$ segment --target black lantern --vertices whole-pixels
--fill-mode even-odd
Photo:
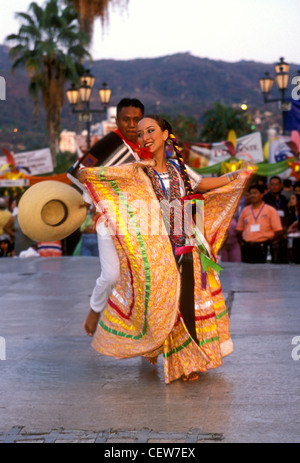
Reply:
[[[284,61],[284,58],[280,58],[279,62],[275,64],[275,80],[278,87],[281,93],[281,98],[268,98],[273,86],[274,78],[270,76],[268,72],[265,73],[264,77],[260,78],[259,80],[261,92],[264,98],[264,103],[276,102],[280,102],[280,108],[282,112],[282,133],[285,134],[285,117],[286,111],[290,110],[291,106],[290,102],[285,100],[285,92],[288,86],[289,78],[289,71],[290,67],[289,64]]]
[[[90,72],[90,70],[86,70],[84,74],[80,79],[80,85],[77,89],[74,83],[71,88],[66,91],[67,97],[73,113],[78,113],[81,120],[87,122],[87,149],[90,150],[90,126],[92,119],[92,113],[100,113],[106,111],[108,105],[110,101],[111,94],[112,90],[108,88],[106,83],[103,83],[103,87],[99,91],[99,97],[102,104],[104,108],[98,109],[90,109],[90,99],[93,88],[95,82],[95,78]]]

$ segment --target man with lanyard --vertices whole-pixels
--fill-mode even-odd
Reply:
[[[282,235],[282,226],[278,212],[272,207],[268,205],[263,201],[264,191],[264,187],[261,185],[254,185],[249,188],[251,204],[245,207],[242,211],[238,221],[236,229],[240,240],[242,253],[242,261],[248,263],[266,263],[267,249],[269,244]]]
[[[288,263],[288,245],[287,238],[288,216],[288,208],[287,204],[288,202],[285,196],[281,194],[282,189],[283,187],[282,183],[281,178],[277,176],[270,177],[269,186],[269,192],[264,195],[263,200],[265,203],[273,207],[277,210],[280,217],[283,230],[283,234],[277,239],[272,241],[271,249],[272,259],[272,263]]]

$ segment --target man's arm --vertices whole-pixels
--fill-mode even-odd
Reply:
[[[240,230],[236,230],[237,234],[237,238],[240,245],[242,245],[244,242],[242,237],[242,233],[244,233]]]
[[[271,215],[271,226],[274,232],[274,235],[273,240],[275,240],[281,238],[284,232],[283,228],[281,224],[281,220],[278,211],[274,208],[273,207],[270,211]]]
[[[7,223],[3,226],[3,228],[4,232],[10,235],[13,240],[15,236],[14,225],[14,216],[11,216]]]
[[[279,230],[278,230],[274,232],[274,236],[272,241],[280,238],[283,234],[283,229]]]

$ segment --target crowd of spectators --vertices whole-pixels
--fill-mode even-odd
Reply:
[[[37,243],[33,241],[23,233],[18,220],[18,203],[21,196],[13,197],[6,196],[0,198],[0,257],[17,257],[22,256],[22,253],[27,252],[32,254],[30,255],[38,255],[37,250]]]
[[[254,183],[245,192],[229,228],[227,238],[219,254],[222,262],[264,263],[269,261],[276,264],[300,263],[300,182],[294,182],[290,179],[281,180],[278,176],[270,177],[268,184],[261,180]],[[44,257],[68,255],[93,255],[90,251],[86,253],[82,252],[93,239],[92,245],[95,245],[95,255],[99,255],[96,243],[95,217],[93,211],[89,211],[87,218],[90,222],[62,241],[52,242],[34,242],[22,232],[18,220],[18,198],[5,197],[0,197],[0,257],[21,257],[40,256]],[[77,252],[80,246],[81,251]]]
[[[280,176],[272,176],[267,184],[260,179],[257,183],[253,183],[245,193],[229,229],[228,236],[222,248],[220,257],[223,262],[265,263],[269,261],[276,264],[300,263],[300,182],[294,182],[290,179],[281,180]]]
[[[38,242],[34,241],[24,234],[19,224],[18,217],[18,205],[21,195],[12,198],[8,196],[0,197],[0,257],[18,257],[22,258],[29,257],[53,257],[78,255],[85,256],[98,256],[98,247],[96,233],[96,222],[99,215],[93,205],[89,208],[86,219],[80,228],[64,239],[59,241],[45,242]]]
[[[21,196],[19,195],[15,197],[5,196],[0,198],[0,257],[22,257],[43,256],[47,257],[54,256],[60,256],[63,254],[62,241],[47,243],[34,241],[23,233],[18,220],[18,204]]]

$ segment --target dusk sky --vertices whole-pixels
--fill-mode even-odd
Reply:
[[[289,63],[300,64],[299,42],[300,4],[299,0],[216,0],[212,1],[202,0],[150,0],[129,0],[127,9],[110,8],[110,18],[108,26],[104,30],[99,19],[96,20],[91,51],[94,59],[110,58],[120,60],[139,58],[151,58],[183,52],[188,52],[197,57],[234,62],[241,60],[249,60],[268,63],[277,62],[281,56]],[[0,11],[1,20],[0,43],[4,43],[4,39],[8,34],[18,32],[19,23],[15,18],[15,11],[27,12],[31,0],[15,0],[11,2],[1,2]],[[37,0],[38,4],[43,5],[43,1]]]

